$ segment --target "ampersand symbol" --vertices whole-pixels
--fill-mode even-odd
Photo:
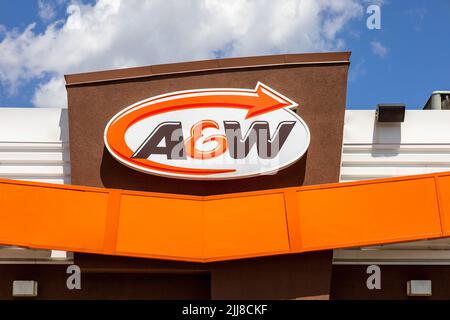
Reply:
[[[190,131],[192,135],[186,139],[186,152],[189,157],[196,159],[208,159],[213,158],[219,156],[224,153],[227,149],[227,140],[226,136],[219,134],[210,135],[203,140],[202,144],[205,144],[209,142],[216,142],[217,144],[215,148],[207,151],[199,150],[196,147],[196,142],[200,139],[204,137],[203,131],[208,128],[212,128],[219,129],[219,125],[215,121],[211,120],[203,120],[193,125]]]

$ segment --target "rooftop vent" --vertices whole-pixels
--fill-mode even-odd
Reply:
[[[434,91],[423,108],[423,110],[450,110],[450,91]]]
[[[379,122],[386,122],[393,123],[404,122],[405,115],[405,111],[406,107],[405,104],[379,104],[377,105],[376,116],[376,120]]]

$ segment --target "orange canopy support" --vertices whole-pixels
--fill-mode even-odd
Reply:
[[[206,262],[357,246],[361,246],[450,236],[450,173],[432,174],[349,183],[320,185],[201,197],[60,185],[4,180],[0,180],[0,244],[102,254],[200,262]]]

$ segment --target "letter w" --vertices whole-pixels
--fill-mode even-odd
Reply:
[[[279,124],[272,138],[270,135],[270,130],[268,122],[264,121],[254,121],[243,138],[240,124],[235,121],[224,121],[224,127],[228,142],[230,156],[235,159],[241,159],[246,157],[255,143],[257,144],[257,148],[258,156],[264,159],[271,159],[278,155],[278,154],[288,137],[295,124],[295,121],[284,121]]]

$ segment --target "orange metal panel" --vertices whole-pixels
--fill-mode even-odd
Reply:
[[[39,213],[35,211],[34,203],[39,193],[33,192],[32,187],[28,187],[6,184],[0,184],[0,229],[0,243],[23,246],[31,246],[33,242],[32,232],[33,232],[31,221],[35,220],[35,216]]]
[[[202,240],[203,236],[202,219],[203,214],[201,201],[186,199],[176,199],[148,196],[122,195],[120,213],[116,251],[119,255],[158,257],[170,259],[176,257],[181,260],[203,260]]]
[[[120,201],[121,203],[122,194],[120,190],[110,190],[108,197],[107,219],[105,223],[105,231],[103,247],[103,253],[108,254],[113,254],[116,252],[117,240],[118,228],[121,208]]]
[[[114,190],[87,187],[67,186],[7,180],[0,180],[0,244],[105,254],[204,262],[355,246],[450,236],[450,173],[434,174],[359,182],[280,189],[203,197]]]
[[[205,258],[216,260],[220,258],[255,256],[289,252],[289,245],[283,193],[262,195],[235,197],[227,199],[208,200],[204,201],[204,224],[202,227],[204,234]]]
[[[450,175],[445,176],[441,176],[436,179],[437,193],[439,197],[439,202],[441,213],[442,226],[443,230],[445,236],[450,236]]]
[[[75,251],[81,251],[100,252],[103,245],[104,229],[106,217],[107,193],[75,191],[64,189],[45,187],[5,184],[0,184],[0,214],[1,224],[0,241],[7,244],[59,249],[71,248]]]
[[[80,250],[91,250],[94,252],[101,252],[103,247],[104,233],[106,215],[107,199],[108,195],[105,193],[89,193],[77,191],[63,190],[60,189],[54,190],[47,188],[39,191],[39,199],[34,202],[36,215],[32,227],[33,241],[36,246],[43,247],[48,247],[54,245],[65,247],[75,248],[75,251]]]
[[[300,219],[300,215],[298,210],[297,191],[293,188],[289,188],[284,193],[285,202],[286,218],[288,227],[289,239],[289,243],[290,247],[293,252],[298,252],[302,250],[302,239],[300,226],[301,224]]]
[[[299,191],[297,195],[300,215],[303,250],[315,250],[325,248],[334,248],[422,239],[435,237],[441,235],[440,220],[434,183],[434,178],[427,178],[394,182],[368,183],[364,185],[335,187],[333,188]]]

